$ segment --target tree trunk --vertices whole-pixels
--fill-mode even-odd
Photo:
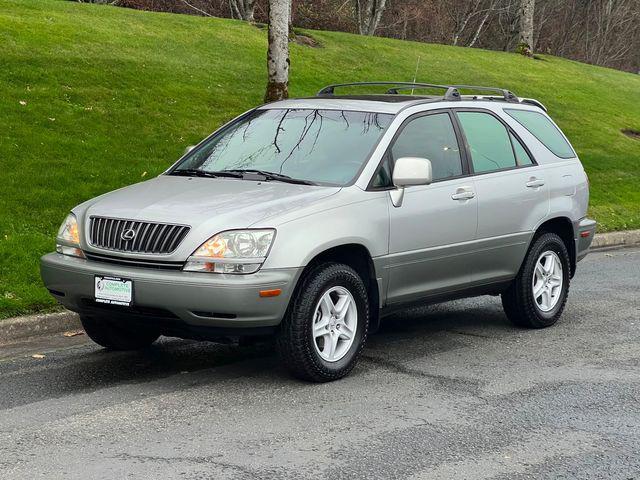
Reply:
[[[359,31],[360,34],[369,36],[374,35],[386,7],[386,0],[356,0],[356,9]]]
[[[289,55],[288,34],[290,9],[289,4],[290,0],[269,0],[268,54],[267,52],[268,82],[265,97],[265,102],[280,100],[288,97]]]
[[[517,52],[529,57],[533,56],[534,38],[534,16],[535,0],[521,0],[520,6],[519,17],[520,21],[519,38],[517,49]]]
[[[231,17],[236,18],[247,21],[251,23],[255,22],[254,14],[255,0],[229,0],[229,3],[231,11]]]

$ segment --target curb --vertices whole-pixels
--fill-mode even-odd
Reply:
[[[66,310],[61,312],[23,316],[0,320],[0,344],[5,344],[10,343],[30,337],[48,334],[54,334],[72,330],[82,329],[78,314]]]
[[[70,311],[66,310],[61,312],[31,315],[0,320],[0,344],[10,343],[30,337],[49,334],[55,334],[82,328],[78,315]],[[640,245],[640,230],[596,233],[590,249],[597,250]]]
[[[608,248],[629,246],[640,245],[640,230],[632,230],[630,231],[622,231],[603,233],[596,234],[591,245],[591,249],[595,250]]]

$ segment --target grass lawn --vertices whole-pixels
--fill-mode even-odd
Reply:
[[[41,285],[38,270],[39,255],[54,249],[55,231],[71,207],[91,197],[158,174],[179,156],[186,145],[195,143],[226,120],[261,102],[265,84],[266,31],[238,21],[154,13],[57,0],[3,0],[0,20],[0,318],[52,308],[55,304]],[[600,230],[640,228],[640,141],[622,136],[620,129],[640,129],[640,76],[547,56],[535,61],[512,54],[317,31],[309,33],[322,44],[322,49],[292,44],[291,95],[308,96],[327,83],[364,80],[411,80],[419,57],[418,80],[442,83],[469,83],[507,87],[519,95],[541,99],[570,138],[588,170],[592,188],[591,213],[598,221]]]

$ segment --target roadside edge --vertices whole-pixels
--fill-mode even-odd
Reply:
[[[10,343],[27,338],[32,337],[49,334],[54,334],[68,331],[82,329],[78,315],[70,311],[66,310],[61,312],[38,314],[16,317],[0,320],[0,345]]]
[[[640,245],[640,230],[631,230],[629,231],[619,231],[596,234],[590,248],[594,250],[609,248]]]

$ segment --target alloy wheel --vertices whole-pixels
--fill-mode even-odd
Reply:
[[[532,290],[534,299],[538,308],[543,312],[549,312],[556,306],[561,297],[563,285],[563,267],[559,257],[554,251],[545,251],[538,258],[534,271],[532,282]]]
[[[336,362],[345,356],[353,344],[357,329],[358,315],[356,302],[348,289],[340,286],[335,286],[326,291],[322,296],[315,308],[312,333],[315,349],[322,359],[328,362]]]

